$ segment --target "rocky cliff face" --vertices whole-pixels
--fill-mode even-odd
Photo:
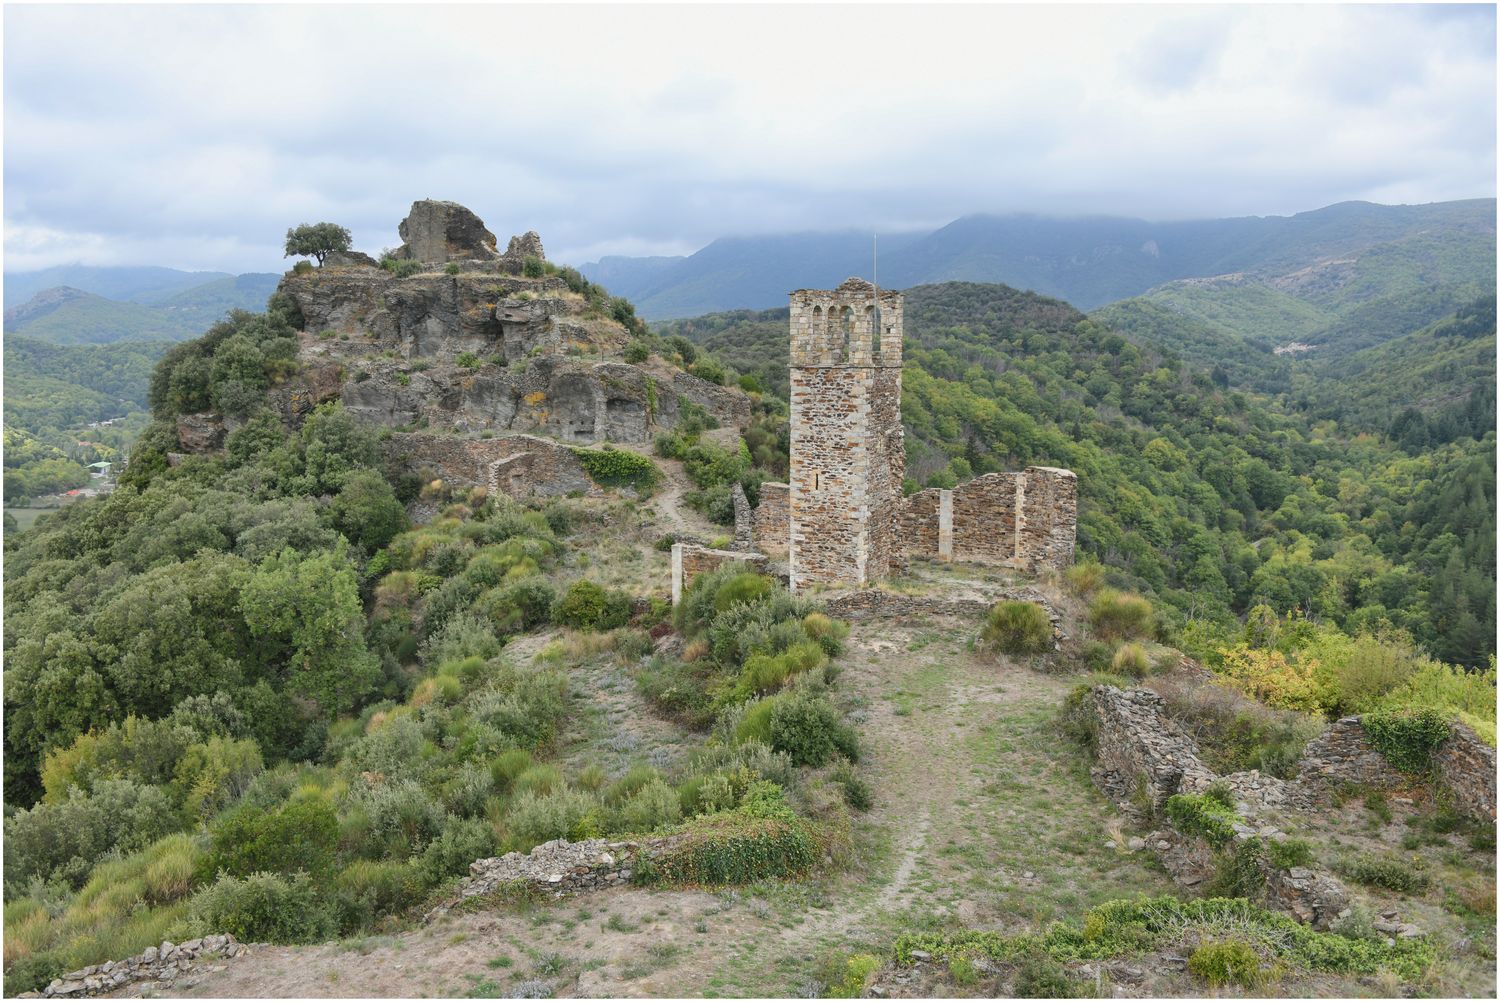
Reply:
[[[506,254],[495,253],[495,238],[471,212],[453,203],[419,202],[400,228],[406,242],[397,256],[428,265],[403,278],[359,254],[340,255],[318,270],[287,274],[278,288],[296,302],[302,314],[298,377],[273,391],[273,401],[293,427],[317,404],[338,398],[352,415],[372,425],[448,433],[522,432],[574,442],[644,444],[679,421],[688,404],[699,406],[727,427],[744,427],[750,417],[749,400],[739,389],[717,386],[656,360],[646,366],[627,363],[621,357],[630,333],[557,275],[524,276],[520,262],[541,257],[541,241],[533,232],[512,239]],[[217,447],[223,432],[211,414],[187,417],[183,447],[197,452]]]

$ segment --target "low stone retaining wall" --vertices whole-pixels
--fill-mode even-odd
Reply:
[[[1060,625],[1060,616],[1036,589],[1022,587],[1002,590],[984,598],[972,597],[947,598],[935,595],[919,595],[888,591],[878,588],[867,588],[822,597],[829,614],[848,619],[922,619],[935,616],[966,618],[983,618],[998,601],[1024,601],[1040,605],[1051,620],[1055,640],[1066,639]]]
[[[128,985],[145,981],[156,982],[155,988],[168,988],[182,975],[191,969],[194,961],[212,957],[232,958],[250,949],[236,941],[232,935],[212,935],[178,944],[164,942],[158,947],[150,947],[135,957],[87,967],[55,979],[40,993],[40,997],[85,997],[118,990]]]

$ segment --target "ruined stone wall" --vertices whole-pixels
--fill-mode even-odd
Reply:
[[[1163,698],[1145,689],[1121,690],[1111,686],[1094,686],[1088,693],[1088,708],[1094,716],[1096,762],[1093,771],[1095,781],[1110,798],[1128,810],[1136,810],[1137,789],[1144,791],[1157,814],[1174,793],[1200,793],[1214,783],[1217,776],[1201,761],[1196,743],[1165,715]],[[1327,929],[1348,907],[1348,892],[1336,878],[1317,869],[1306,867],[1278,868],[1261,852],[1253,856],[1262,878],[1267,903],[1316,928]],[[1152,832],[1143,840],[1178,884],[1195,888],[1214,873],[1219,858],[1206,840],[1169,829]],[[1252,840],[1273,840],[1286,837],[1275,825],[1255,820],[1254,805],[1239,798],[1239,789],[1230,783],[1236,794],[1239,819],[1232,824],[1233,834],[1223,851],[1233,853]],[[1238,775],[1240,782],[1255,778]]]
[[[755,548],[762,552],[781,559],[787,555],[789,542],[789,484],[777,482],[764,482],[759,487],[759,502],[754,511],[753,522],[753,538]]]
[[[49,983],[40,995],[47,998],[82,998],[125,989],[143,982],[152,982],[144,988],[159,990],[170,989],[179,978],[191,972],[196,961],[236,957],[250,949],[229,934],[217,934],[189,940],[179,945],[166,941],[130,958],[93,965],[67,973]],[[190,986],[190,981],[179,987]]]
[[[733,549],[742,552],[753,550],[753,524],[754,514],[741,483],[737,481],[732,486],[731,493],[734,521]]]
[[[1018,548],[1018,518],[1028,499],[1024,487],[1024,473],[990,473],[976,478],[955,488],[952,493],[952,559],[956,561],[997,565],[1015,564]]]
[[[862,585],[887,575],[902,562],[899,544],[900,488],[904,472],[904,443],[900,419],[901,297],[894,292],[879,293],[869,283],[852,278],[833,291],[800,290],[790,295],[791,473],[789,480],[789,555],[793,590],[807,584]]]
[[[696,577],[730,563],[744,563],[748,569],[764,573],[769,569],[769,560],[764,554],[713,549],[692,544],[674,543],[671,553],[672,577],[672,600],[674,605],[680,602],[683,595]]]
[[[442,479],[446,485],[456,487],[482,486],[492,493],[523,497],[549,497],[577,492],[598,496],[604,492],[593,482],[571,450],[552,441],[528,435],[515,435],[484,439],[416,433],[394,433],[385,443],[387,461],[398,469],[421,476]]]
[[[1120,690],[1110,686],[1095,686],[1090,692],[1095,719],[1096,759],[1093,774],[1096,782],[1111,798],[1124,807],[1132,804],[1138,789],[1143,790],[1154,810],[1161,810],[1171,794],[1202,791],[1212,783],[1215,774],[1202,762],[1196,742],[1165,715],[1163,697],[1146,689]]]
[[[1406,775],[1395,768],[1371,743],[1358,716],[1342,717],[1307,745],[1298,764],[1298,782],[1324,796],[1339,784],[1378,789],[1393,789],[1424,781],[1428,777]],[[1433,780],[1451,795],[1454,808],[1470,817],[1483,820],[1496,819],[1496,751],[1481,740],[1470,728],[1455,722],[1448,738],[1433,750]]]
[[[1077,512],[1077,477],[1072,471],[1049,467],[1027,467],[1024,476],[1022,516],[1018,541],[1017,556],[1022,566],[1034,572],[1042,568],[1063,568],[1072,564],[1076,534]]]
[[[1391,765],[1370,743],[1358,716],[1340,718],[1307,744],[1297,767],[1298,780],[1305,785],[1325,788],[1345,784],[1378,789],[1391,789],[1407,784],[1410,780]]]
[[[951,491],[945,491],[938,488],[927,488],[906,498],[901,508],[899,525],[900,539],[908,555],[929,558],[940,555],[940,509],[945,495],[951,499]],[[951,555],[951,528],[949,535]]]
[[[1455,808],[1470,817],[1493,822],[1496,818],[1496,750],[1485,743],[1469,728],[1461,723],[1454,723],[1449,739],[1436,748],[1433,755],[1435,770],[1439,782],[1451,792]]]
[[[903,500],[898,522],[901,547],[908,556],[1017,567],[1034,573],[1043,568],[1062,568],[1072,564],[1077,518],[1076,476],[1070,471],[1045,467],[1030,467],[1022,473],[989,473],[949,490],[930,488]]]

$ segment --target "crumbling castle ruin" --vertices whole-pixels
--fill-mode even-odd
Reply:
[[[801,289],[790,294],[791,457],[789,483],[763,483],[754,513],[737,511],[736,551],[749,550],[788,562],[790,586],[860,587],[899,572],[911,558],[1011,567],[1030,573],[1072,564],[1077,522],[1077,478],[1070,470],[1035,465],[1021,472],[986,473],[952,489],[929,488],[903,498],[904,445],[900,411],[904,297],[853,277],[832,291]],[[674,552],[674,598],[695,573],[737,558],[732,551]]]

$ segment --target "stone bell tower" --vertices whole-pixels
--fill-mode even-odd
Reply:
[[[860,278],[850,278],[833,291],[799,290],[790,294],[790,349],[791,433],[789,495],[791,589],[813,584],[861,586],[885,576],[901,562],[897,534],[904,468],[904,447],[900,408],[903,322],[903,298],[898,292],[880,290]]]

